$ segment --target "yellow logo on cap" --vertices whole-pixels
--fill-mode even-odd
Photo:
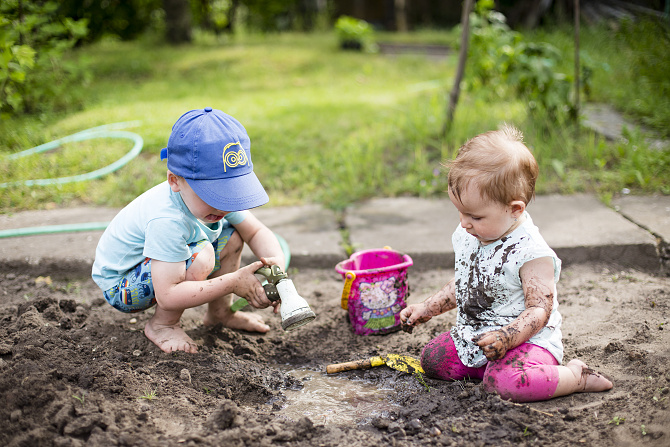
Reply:
[[[223,158],[224,172],[227,172],[227,167],[234,168],[238,166],[246,165],[248,162],[245,151],[244,150],[239,142],[230,143],[225,146],[223,152]],[[228,148],[235,145],[241,146],[240,147],[239,151],[231,151],[227,153],[226,152]]]

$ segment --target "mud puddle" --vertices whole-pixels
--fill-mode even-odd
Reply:
[[[333,375],[328,375],[323,372],[282,367],[286,373],[300,380],[304,386],[300,389],[286,389],[284,393],[287,399],[281,405],[281,410],[275,413],[279,419],[290,421],[297,421],[304,417],[308,417],[315,423],[325,425],[333,424],[337,425],[366,424],[376,417],[387,417],[393,411],[397,411],[400,406],[390,401],[391,389],[381,387],[369,381],[347,379]]]

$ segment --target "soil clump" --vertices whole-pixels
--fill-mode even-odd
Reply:
[[[87,266],[43,263],[39,265],[2,265],[0,280],[0,445],[19,446],[329,446],[347,445],[353,447],[443,445],[447,446],[564,445],[616,446],[633,445],[670,445],[670,278],[609,265],[572,265],[565,267],[558,288],[566,361],[576,357],[615,380],[611,392],[573,395],[533,404],[515,404],[483,391],[480,382],[445,382],[417,377],[384,367],[338,373],[341,378],[366,381],[389,391],[388,400],[398,405],[384,412],[365,414],[353,424],[334,424],[317,414],[289,419],[283,416],[289,390],[301,389],[303,381],[293,376],[288,368],[325,372],[325,365],[393,353],[418,357],[424,344],[456,322],[454,311],[437,317],[408,334],[401,331],[381,336],[355,336],[340,303],[343,281],[334,270],[306,269],[288,271],[299,292],[311,305],[317,320],[292,332],[282,332],[280,318],[268,309],[260,311],[273,330],[264,335],[239,332],[220,327],[206,328],[201,324],[205,309],[189,309],[182,320],[187,333],[200,345],[198,354],[164,353],[145,338],[142,330],[152,311],[124,315],[107,304],[88,275]],[[454,275],[451,270],[410,271],[411,303],[424,300]]]

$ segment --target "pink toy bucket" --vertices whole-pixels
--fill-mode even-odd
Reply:
[[[349,319],[356,334],[363,335],[379,335],[389,333],[400,329],[399,312],[406,307],[406,299],[409,295],[409,289],[407,279],[407,268],[414,264],[409,255],[403,254],[387,248],[360,251],[351,255],[349,259],[338,263],[335,270],[342,275],[345,281],[342,296],[342,308],[349,311]]]

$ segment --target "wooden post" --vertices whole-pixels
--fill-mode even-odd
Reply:
[[[398,32],[404,33],[408,31],[408,27],[406,9],[406,0],[395,0],[394,2],[396,30]]]
[[[452,124],[456,106],[458,102],[460,94],[460,84],[464,74],[469,42],[469,16],[473,6],[473,0],[465,0],[462,11],[461,23],[462,27],[461,44],[459,54],[458,65],[453,87],[450,94],[447,116],[442,131],[442,137],[446,136]]]
[[[576,138],[579,134],[580,98],[580,59],[579,55],[580,45],[580,0],[574,0],[574,4],[575,12],[574,10],[575,44],[574,57],[575,61],[574,70],[574,82],[575,94],[574,115],[574,119],[576,126]]]
[[[167,41],[172,44],[180,44],[187,43],[192,41],[192,32],[191,28],[192,24],[191,7],[189,0],[163,0],[163,5],[165,13],[166,35]]]

